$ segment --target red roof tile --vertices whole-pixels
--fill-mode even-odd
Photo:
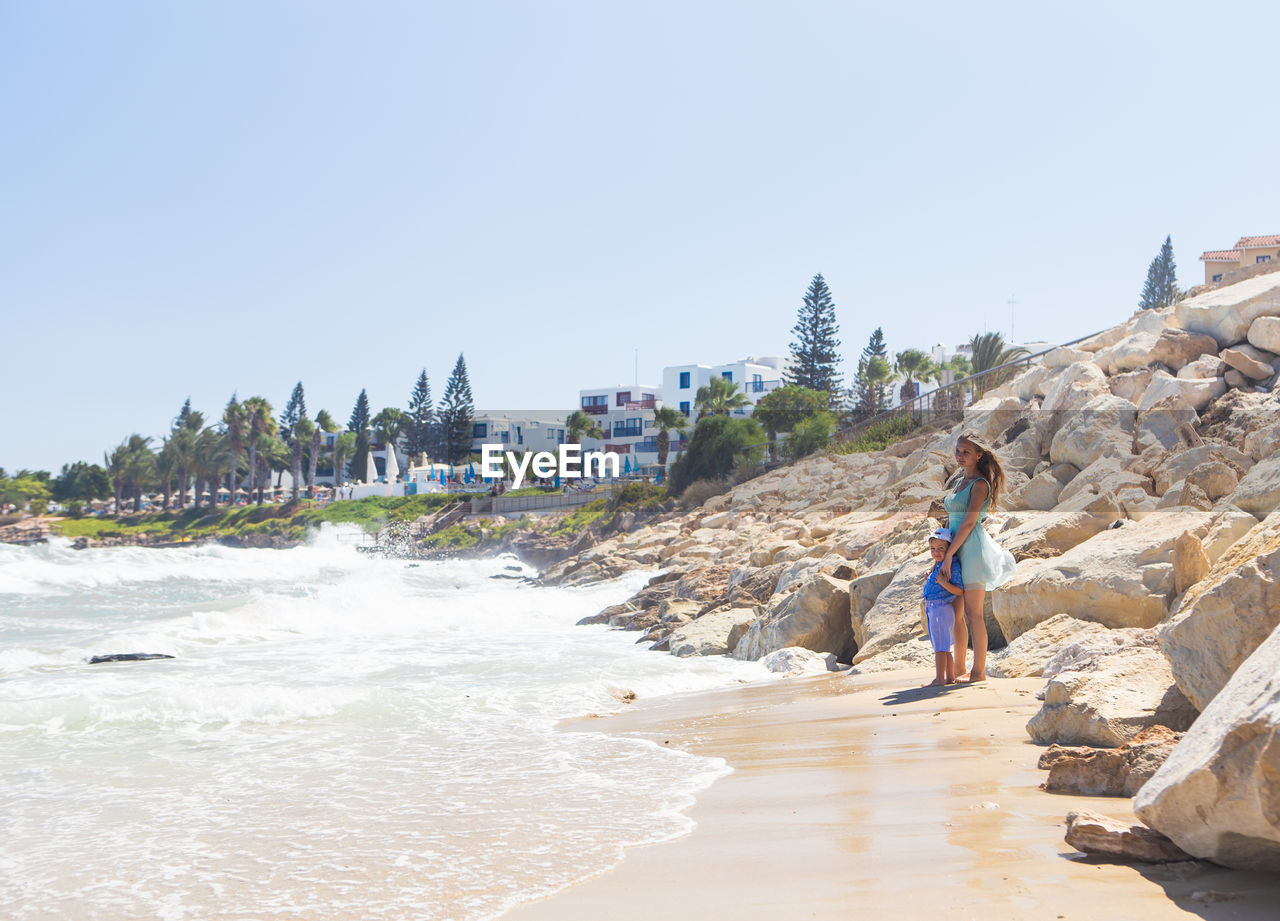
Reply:
[[[1242,237],[1235,245],[1236,249],[1266,247],[1280,247],[1280,235],[1266,235],[1264,236]]]
[[[1237,250],[1227,250],[1225,251],[1206,251],[1199,257],[1201,261],[1212,262],[1239,262],[1241,257],[1241,252]]]

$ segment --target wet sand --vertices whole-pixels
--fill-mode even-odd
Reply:
[[[1204,862],[1157,865],[1125,865],[1085,857],[1064,844],[1065,814],[1078,807],[1132,819],[1129,799],[1053,795],[1037,789],[1046,774],[1034,766],[1043,749],[1029,742],[1023,726],[1037,708],[1042,679],[1019,679],[943,689],[920,689],[932,671],[910,670],[863,677],[820,676],[639,703],[617,715],[574,722],[566,729],[625,733],[727,761],[735,771],[702,793],[689,814],[698,824],[692,834],[670,843],[631,849],[616,869],[504,915],[502,921],[670,921],[724,918],[740,921],[838,917],[982,919],[1270,919],[1278,916],[1280,877],[1225,870]]]

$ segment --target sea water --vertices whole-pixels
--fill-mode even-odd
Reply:
[[[648,572],[586,588],[547,588],[513,578],[529,573],[513,559],[410,563],[360,554],[340,531],[327,530],[305,547],[287,550],[119,548],[75,551],[65,542],[0,550],[0,916],[11,921],[104,919],[482,919],[605,870],[621,860],[623,848],[687,834],[692,796],[727,770],[725,764],[637,740],[555,728],[564,717],[618,710],[620,689],[643,698],[764,677],[759,666],[725,659],[679,660],[635,646],[635,634],[574,624],[641,587]],[[90,656],[139,652],[172,655],[172,659],[88,665]]]

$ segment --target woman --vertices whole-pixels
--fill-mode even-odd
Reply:
[[[986,592],[1002,586],[1014,574],[1016,566],[1013,555],[998,546],[986,532],[982,524],[989,505],[995,505],[1006,477],[993,451],[978,436],[963,432],[957,442],[955,456],[962,474],[943,502],[948,515],[948,527],[955,535],[942,563],[942,570],[949,573],[952,559],[958,556],[964,589],[956,604],[955,639],[957,681],[979,682],[986,679],[985,664],[988,643],[983,610]],[[973,669],[966,674],[964,664],[970,634],[973,640]]]

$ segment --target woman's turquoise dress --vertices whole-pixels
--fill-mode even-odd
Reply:
[[[956,553],[961,565],[961,577],[966,587],[977,587],[980,583],[988,590],[999,588],[1013,576],[1016,570],[1016,563],[1012,554],[994,542],[983,526],[990,500],[989,495],[980,509],[978,521]],[[948,514],[948,527],[954,534],[958,532],[966,516],[970,499],[969,492],[973,485],[971,483],[958,492],[949,490],[943,504]]]

